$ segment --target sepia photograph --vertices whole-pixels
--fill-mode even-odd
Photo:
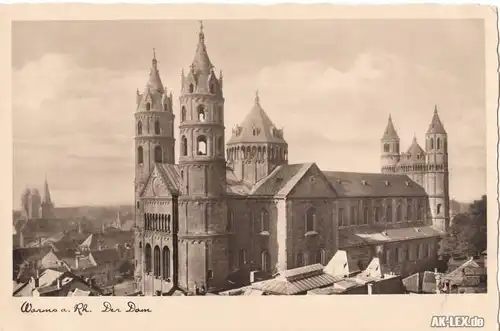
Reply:
[[[307,296],[407,294],[449,295],[487,293],[487,198],[487,127],[485,28],[483,19],[204,19],[19,21],[12,22],[12,120],[13,154],[12,267],[13,297],[132,296]]]

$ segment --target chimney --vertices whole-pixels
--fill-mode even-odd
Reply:
[[[368,295],[372,295],[373,293],[373,283],[368,283],[367,286]]]
[[[58,277],[60,278],[57,278],[57,289],[61,289],[62,285],[62,277]]]

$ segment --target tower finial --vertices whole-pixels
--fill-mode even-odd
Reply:
[[[203,22],[201,19],[199,22],[200,25],[199,38],[200,43],[203,43],[204,41],[204,33],[203,28],[204,30]]]
[[[260,103],[259,91],[258,88],[255,92],[255,103],[258,104]]]
[[[434,113],[437,114],[438,112],[437,104],[435,104],[435,106]]]
[[[153,48],[153,52],[152,67],[155,69],[157,69],[157,62],[155,48]]]

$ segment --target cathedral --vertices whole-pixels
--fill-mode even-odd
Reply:
[[[136,96],[135,128],[135,278],[138,289],[145,295],[167,295],[177,290],[185,293],[216,292],[238,285],[248,285],[250,272],[270,277],[281,271],[315,263],[327,264],[338,249],[346,251],[351,271],[363,270],[373,257],[379,257],[388,271],[403,275],[435,267],[439,240],[447,230],[449,222],[449,205],[447,136],[436,107],[425,137],[425,149],[420,146],[415,137],[407,152],[400,152],[400,140],[390,116],[381,140],[381,173],[357,173],[322,170],[314,163],[288,164],[288,147],[283,130],[278,129],[266,113],[257,94],[248,114],[232,131],[226,143],[224,119],[223,75],[216,73],[207,53],[204,31],[201,24],[197,47],[190,67],[181,77],[179,138],[174,138],[174,119],[173,98],[162,83],[155,54],[146,88]],[[177,164],[174,152],[177,141],[180,152]]]

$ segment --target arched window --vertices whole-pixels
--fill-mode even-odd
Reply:
[[[364,223],[365,224],[369,224],[369,209],[368,207],[364,207],[363,219]]]
[[[392,204],[391,206],[390,204],[386,206],[386,222],[392,222],[393,218],[392,211]]]
[[[434,140],[432,137],[430,140],[430,149],[434,149]]]
[[[161,264],[160,255],[160,248],[157,246],[155,246],[154,251],[154,275],[155,277],[159,277],[160,275],[160,262]]]
[[[422,202],[420,202],[418,206],[418,215],[419,221],[423,221],[425,218],[424,212],[424,208]]]
[[[206,116],[204,107],[203,105],[199,105],[197,109],[197,113],[198,119],[199,121],[204,122],[206,120]]]
[[[439,137],[436,139],[436,149],[440,150],[438,149],[440,149],[441,141]]]
[[[159,120],[155,120],[154,126],[155,134],[159,135],[161,132],[160,124]]]
[[[323,265],[326,265],[326,253],[324,249],[318,249],[320,250],[316,251],[315,258],[315,263],[319,263]]]
[[[217,139],[217,149],[221,155],[222,154],[224,153],[224,145],[222,136],[219,136]]]
[[[163,154],[161,146],[156,146],[154,150],[154,158],[156,163],[162,163],[163,161]]]
[[[147,273],[151,272],[152,266],[152,262],[151,258],[152,252],[151,246],[148,242],[145,246],[145,259],[146,271]]]
[[[315,208],[311,207],[306,211],[305,224],[306,222],[305,226],[306,232],[310,232],[315,231],[316,216],[316,212]]]
[[[187,156],[187,138],[184,136],[182,136],[181,141],[181,155],[183,156]]]
[[[140,209],[140,203],[138,200],[136,203],[136,209]]]
[[[143,162],[143,147],[141,146],[139,146],[137,150],[137,163],[139,164],[143,164],[144,160]]]
[[[270,256],[268,252],[267,251],[263,251],[261,255],[262,263],[262,271],[267,272],[269,272],[271,268],[270,265]]]
[[[137,135],[142,135],[142,130],[143,124],[142,126],[142,121],[139,121],[137,124]]]
[[[186,109],[183,105],[181,111],[181,120],[183,123],[186,119]]]
[[[169,279],[170,277],[170,252],[169,248],[165,246],[164,248],[163,246],[162,259],[162,267],[163,265],[162,275],[164,279]]]
[[[191,84],[189,86],[189,93],[193,93],[194,91],[194,86],[195,85]]]
[[[396,208],[396,216],[395,220],[396,222],[400,222],[402,221],[401,210],[401,206],[398,204]]]
[[[262,232],[267,231],[269,231],[269,215],[268,213],[265,209],[261,211],[261,230]]]
[[[302,252],[299,252],[296,257],[296,268],[304,266],[304,256]]]
[[[215,92],[215,86],[212,82],[209,87],[209,90],[211,94],[214,94]]]
[[[437,207],[436,212],[437,210],[437,214],[440,214],[441,212],[441,204],[438,204]]]
[[[408,204],[407,207],[407,211],[406,215],[407,217],[407,221],[409,221],[413,220],[413,209],[411,204]]]
[[[239,251],[238,258],[238,265],[240,269],[244,267],[246,263],[246,251],[244,249],[240,249]]]
[[[148,112],[151,108],[151,104],[152,103],[148,102],[146,104],[146,109]]]
[[[197,139],[197,154],[200,155],[207,155],[207,140],[205,136],[198,136]]]
[[[386,153],[390,151],[390,145],[386,143],[385,145],[384,143],[384,152],[386,152]]]
[[[286,148],[284,151],[284,160],[287,161],[288,159],[288,151]]]
[[[171,232],[171,215],[169,215],[171,214],[167,215],[166,226],[166,228],[167,232]]]
[[[378,206],[376,206],[374,210],[374,220],[377,224],[381,219],[380,218],[381,215],[380,211],[380,207]]]

